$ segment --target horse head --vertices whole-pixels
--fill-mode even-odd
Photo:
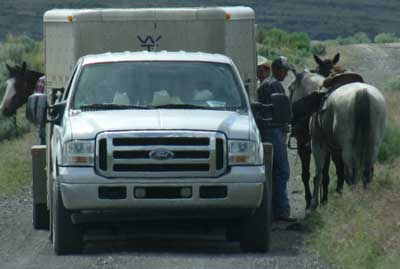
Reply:
[[[298,120],[307,117],[316,112],[319,106],[322,99],[323,94],[320,93],[319,90],[325,78],[319,74],[313,73],[309,71],[303,71],[296,74],[296,79],[292,86],[290,90],[291,94],[290,99],[291,99],[294,124]]]
[[[331,59],[322,59],[320,58],[316,55],[314,55],[314,59],[318,66],[316,67],[315,72],[325,77],[327,77],[333,72],[335,72],[335,66],[336,66],[340,59],[340,53],[338,53]]]
[[[7,82],[7,87],[0,106],[0,112],[5,116],[9,117],[15,114],[17,109],[27,102],[28,97],[33,93],[34,88],[37,81],[43,74],[32,70],[28,70],[25,62],[23,62],[21,66],[17,66],[17,65],[13,67],[6,64],[9,74]]]

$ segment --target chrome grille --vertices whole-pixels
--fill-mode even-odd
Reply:
[[[96,170],[100,175],[111,178],[122,177],[152,177],[156,178],[175,177],[215,177],[221,175],[226,171],[227,163],[227,148],[225,136],[221,133],[215,132],[198,132],[178,131],[174,132],[160,131],[133,131],[131,132],[105,132],[98,135],[96,142]],[[160,150],[162,159],[154,157]],[[167,154],[168,156],[164,156],[161,154]]]

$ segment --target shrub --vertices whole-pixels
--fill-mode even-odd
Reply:
[[[0,116],[0,141],[4,140],[5,139],[10,139],[16,137],[18,137],[30,131],[32,126],[32,124],[25,118],[25,114],[22,110],[17,113],[17,125],[15,128],[14,119],[12,118],[7,118]]]
[[[396,37],[394,33],[381,33],[377,35],[376,35],[374,39],[374,42],[377,43],[388,43],[399,42],[400,40],[400,38]]]
[[[326,55],[327,51],[326,46],[324,44],[320,43],[317,43],[311,46],[311,53],[319,56],[323,56]]]
[[[384,90],[391,91],[400,91],[400,77],[399,77],[392,79],[386,82],[384,86]]]
[[[398,127],[394,127],[389,125],[386,129],[383,141],[383,143],[381,144],[378,156],[378,161],[383,162],[387,162],[392,161],[398,157],[400,156],[400,128]]]
[[[262,29],[258,31],[257,36],[257,40],[259,43],[258,49],[258,53],[272,60],[276,58],[281,55],[288,57],[289,61],[295,64],[300,65],[304,64],[306,58],[311,57],[311,41],[308,34],[299,32],[290,33],[276,28],[268,30]]]
[[[360,44],[363,43],[371,43],[371,41],[367,34],[362,32],[358,32],[352,36],[347,37],[343,38],[344,37],[338,37],[337,39],[337,43],[340,45]]]

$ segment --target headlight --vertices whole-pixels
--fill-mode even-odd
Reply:
[[[74,140],[65,143],[63,147],[62,160],[62,166],[94,166],[94,141],[84,140]]]
[[[239,141],[229,141],[229,164],[232,165],[261,165],[261,160],[259,148],[256,143],[249,141],[241,141],[237,140]]]

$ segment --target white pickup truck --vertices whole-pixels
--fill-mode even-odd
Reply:
[[[116,222],[140,219],[167,219],[182,218],[189,219],[224,220],[227,226],[228,239],[238,240],[244,251],[268,251],[270,242],[271,200],[270,190],[271,152],[270,145],[262,145],[243,78],[231,58],[220,54],[197,52],[142,51],[138,52],[113,52],[84,55],[78,59],[65,88],[54,104],[51,93],[47,110],[47,119],[43,118],[39,107],[49,97],[39,94],[33,95],[28,102],[32,115],[37,115],[36,121],[48,121],[48,147],[33,148],[33,167],[34,223],[36,228],[50,227],[50,236],[57,254],[82,252],[87,223]],[[63,68],[53,69],[56,59],[46,59],[46,74],[57,74]],[[277,108],[288,102],[287,98],[278,95],[273,98]],[[268,107],[270,114],[276,122],[287,117]],[[46,40],[46,55],[53,55],[55,48]],[[47,150],[47,162],[39,161],[45,155],[39,153]],[[57,91],[48,89],[52,93]]]

